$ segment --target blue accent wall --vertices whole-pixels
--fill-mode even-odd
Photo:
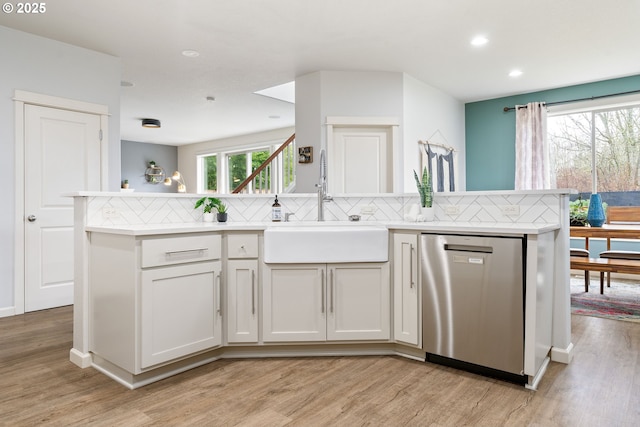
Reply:
[[[490,190],[513,190],[515,178],[515,111],[504,112],[503,108],[540,101],[549,103],[640,90],[640,75],[537,92],[535,92],[465,104],[466,160],[466,187],[467,191]]]

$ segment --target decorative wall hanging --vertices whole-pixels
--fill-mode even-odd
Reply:
[[[304,147],[299,147],[298,150],[298,163],[312,163],[313,161],[313,147],[311,146],[308,146]]]

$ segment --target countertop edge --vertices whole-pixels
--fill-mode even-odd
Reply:
[[[560,229],[561,224],[527,224],[505,223],[463,223],[441,222],[393,222],[373,221],[371,222],[362,222],[352,225],[375,225],[384,226],[390,231],[440,232],[453,233],[514,234],[542,234]],[[255,222],[239,223],[229,222],[227,223],[198,223],[121,226],[116,225],[106,226],[85,226],[85,231],[89,232],[136,236],[142,236],[189,233],[236,231],[263,231],[270,227],[277,227],[283,225],[264,222]],[[334,225],[351,226],[346,222],[328,221],[323,223],[289,223],[288,226],[329,226]]]

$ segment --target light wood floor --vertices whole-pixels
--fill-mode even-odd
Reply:
[[[521,387],[440,366],[394,357],[354,357],[242,360],[221,360],[133,391],[127,389],[91,368],[81,369],[69,362],[72,334],[71,306],[0,319],[0,426],[140,426],[159,425],[182,426],[455,426],[469,425],[498,426],[640,426],[640,324],[578,316],[572,318],[575,358],[569,366],[552,362],[536,393]]]

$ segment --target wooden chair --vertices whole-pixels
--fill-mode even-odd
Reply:
[[[622,207],[618,206],[611,206],[607,208],[606,217],[607,224],[623,223],[630,224],[640,224],[640,207],[634,206],[626,206]],[[640,260],[640,251],[611,250],[611,239],[607,237],[607,250],[600,253],[600,258],[619,259]],[[607,272],[607,287],[610,287],[610,272]]]

